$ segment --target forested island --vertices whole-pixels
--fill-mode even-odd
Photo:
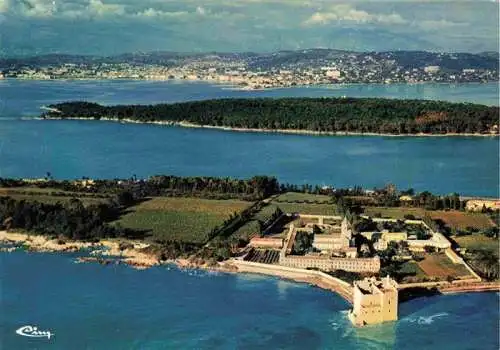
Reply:
[[[477,134],[498,135],[499,107],[474,104],[424,100],[407,100],[368,98],[281,98],[277,99],[263,98],[249,99],[222,99],[154,105],[128,105],[104,106],[89,102],[67,102],[45,106],[46,111],[40,116],[44,119],[107,119],[123,121],[195,126],[203,126],[249,130],[310,132],[315,133],[355,133],[405,135],[422,134],[435,135],[458,134]]]

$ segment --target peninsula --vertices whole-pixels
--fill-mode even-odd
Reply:
[[[41,179],[0,179],[0,244],[3,251],[12,251],[20,246],[37,251],[90,251],[89,256],[79,257],[77,262],[95,261],[103,264],[124,263],[143,268],[166,263],[176,263],[180,266],[213,269],[229,272],[261,273],[308,283],[336,292],[355,306],[349,317],[357,326],[397,319],[397,303],[415,292],[426,293],[499,290],[498,248],[500,201],[495,199],[465,199],[457,194],[442,196],[426,192],[416,193],[412,190],[398,191],[393,184],[371,191],[360,188],[342,189],[305,185],[301,188],[295,185],[279,184],[274,177],[256,176],[250,179],[161,176],[145,179],[97,180],[86,178],[70,181],[57,181],[48,177]]]
[[[72,119],[113,120],[125,122],[153,123],[194,127],[206,127],[247,131],[261,131],[322,134],[348,134],[353,133],[366,134],[401,135],[498,135],[499,107],[473,104],[423,100],[405,100],[370,98],[282,98],[274,99],[266,98],[252,99],[221,99],[154,105],[129,105],[105,106],[89,102],[65,102],[47,106],[40,117],[44,119]]]

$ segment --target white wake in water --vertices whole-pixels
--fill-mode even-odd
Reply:
[[[405,318],[400,321],[425,325],[427,325],[432,324],[435,320],[437,318],[444,317],[450,314],[445,312],[441,313],[439,313],[429,316],[422,316]]]

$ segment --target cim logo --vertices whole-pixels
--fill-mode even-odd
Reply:
[[[45,338],[45,337],[50,340],[51,337],[55,335],[56,334],[49,332],[51,331],[45,331],[39,330],[36,326],[26,325],[27,326],[23,326],[16,330],[17,334],[22,336],[36,338]]]

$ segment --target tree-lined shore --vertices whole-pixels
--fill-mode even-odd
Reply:
[[[160,123],[241,129],[273,131],[291,130],[315,133],[354,133],[404,135],[422,134],[426,135],[467,134],[498,134],[499,107],[495,107],[466,103],[453,103],[440,101],[367,98],[281,98],[277,99],[260,98],[256,99],[222,99],[154,105],[128,105],[104,106],[89,102],[66,102],[47,106],[41,117],[47,119],[53,118],[62,119],[91,119],[95,120],[106,119],[147,123],[156,122]]]

